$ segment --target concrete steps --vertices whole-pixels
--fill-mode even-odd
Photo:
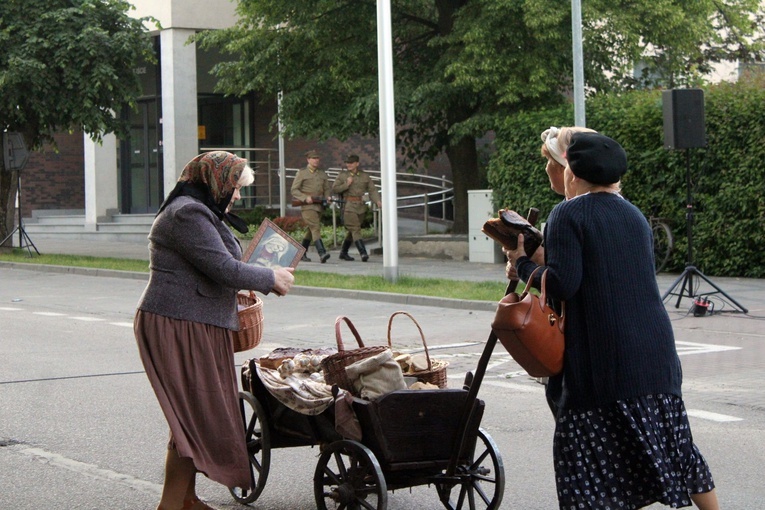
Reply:
[[[88,241],[145,242],[154,218],[154,214],[139,214],[129,215],[115,214],[106,218],[95,225],[86,225],[84,212],[67,210],[53,211],[35,210],[30,218],[24,219],[24,229],[31,238],[71,240]]]

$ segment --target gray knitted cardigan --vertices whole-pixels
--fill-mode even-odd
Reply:
[[[681,396],[681,366],[676,351],[671,322],[662,302],[653,269],[652,233],[641,211],[617,194],[609,193],[592,193],[558,204],[551,213],[545,229],[545,256],[548,269],[547,282],[548,296],[566,302],[564,372],[550,381],[547,394],[563,408],[582,408],[599,406],[628,398],[660,393]],[[519,276],[526,281],[537,265],[527,257],[520,257],[517,262]]]
[[[253,266],[240,261],[242,251],[238,241],[226,224],[222,221],[206,206],[192,197],[180,196],[171,202],[156,218],[149,234],[150,264],[150,280],[138,304],[138,309],[168,317],[198,322],[235,330],[239,329],[236,301],[236,293],[241,289],[255,290],[267,295],[274,286],[274,274],[271,269]]]

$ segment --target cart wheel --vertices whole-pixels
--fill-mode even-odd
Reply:
[[[326,445],[319,459],[314,476],[314,492],[318,510],[336,509],[341,510],[355,510],[368,509],[385,510],[387,506],[387,486],[377,459],[369,449],[358,442],[347,440],[342,440]]]
[[[250,471],[253,489],[243,490],[239,488],[230,489],[230,493],[236,501],[242,504],[248,504],[253,502],[258,498],[264,487],[269,474],[271,442],[267,420],[264,409],[256,398],[250,392],[239,392],[239,399],[246,439],[247,451],[250,463]]]
[[[479,509],[492,510],[499,508],[504,494],[505,477],[502,459],[496,444],[488,433],[479,427],[476,447],[473,453],[471,463],[458,465],[455,474],[459,480],[455,485],[442,483],[436,485],[441,501],[448,510],[459,510],[466,509],[475,510]],[[450,498],[452,491],[457,487],[456,502]]]

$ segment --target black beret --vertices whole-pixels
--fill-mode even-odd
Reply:
[[[608,137],[598,133],[579,132],[574,134],[566,153],[568,164],[572,171],[576,176],[594,184],[606,185],[618,182],[627,170],[627,160],[626,153],[619,143]]]
[[[350,154],[345,158],[345,162],[348,163],[359,162],[359,156],[355,154]]]

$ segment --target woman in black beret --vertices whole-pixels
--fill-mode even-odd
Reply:
[[[599,508],[641,508],[657,502],[673,507],[697,506],[703,510],[719,510],[715,487],[709,468],[693,440],[681,392],[682,373],[670,320],[662,301],[654,273],[651,229],[641,211],[620,195],[620,180],[628,168],[626,153],[616,141],[598,133],[575,133],[566,152],[564,183],[567,199],[552,210],[544,234],[544,260],[548,270],[546,288],[549,297],[566,302],[564,372],[550,379],[547,392],[556,398],[558,408],[553,447],[557,490],[560,509]],[[526,280],[538,266],[523,250],[523,239],[519,236],[518,249],[505,251],[521,279]]]

